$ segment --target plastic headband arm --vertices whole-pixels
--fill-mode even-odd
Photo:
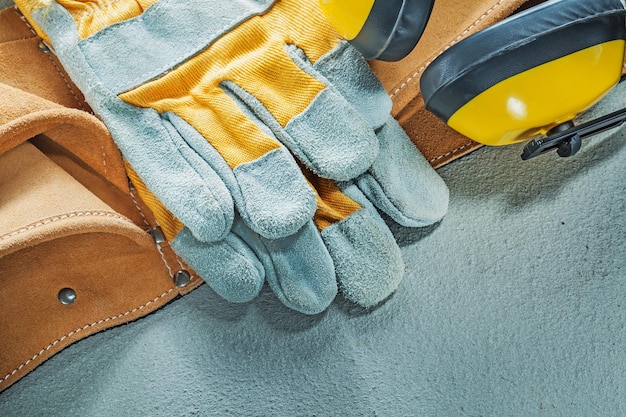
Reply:
[[[559,156],[564,157],[570,157],[577,153],[581,146],[582,140],[588,137],[619,126],[626,122],[626,108],[617,111],[577,126],[570,122],[557,127],[558,132],[541,139],[531,140],[525,147],[521,156],[524,161],[546,153],[556,149]],[[566,130],[559,130],[561,126],[566,127]]]
[[[559,156],[564,157],[569,157],[575,155],[581,147],[583,139],[620,126],[626,121],[626,107],[619,110],[576,126],[570,121],[557,126],[550,131],[545,138],[531,140],[525,147],[521,156],[522,160],[527,160],[546,153],[556,149]],[[626,75],[622,75],[619,84],[626,79]]]

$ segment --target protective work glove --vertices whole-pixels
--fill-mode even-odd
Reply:
[[[251,231],[240,218],[236,218],[232,231],[223,241],[201,245],[192,244],[194,237],[184,230],[174,241],[175,247],[188,239],[198,258],[205,256],[207,268],[201,275],[217,293],[232,301],[248,301],[241,294],[253,294],[260,289],[265,277],[273,291],[286,306],[304,313],[313,314],[323,311],[335,296],[336,290],[333,280],[333,267],[343,296],[360,306],[371,307],[388,297],[397,287],[405,273],[400,251],[391,233],[373,205],[404,226],[413,227],[426,226],[440,219],[447,209],[448,191],[442,180],[430,166],[394,119],[389,116],[376,119],[367,111],[371,103],[360,100],[358,94],[350,90],[339,90],[359,113],[370,116],[367,120],[375,131],[380,145],[379,155],[369,170],[352,181],[334,182],[317,176],[304,167],[303,172],[316,192],[318,203],[312,224],[307,225],[294,235],[280,239],[266,239]],[[339,59],[321,59],[307,69],[328,81],[345,80],[334,83],[345,88],[353,78],[371,77],[371,73],[352,71],[353,66],[338,65]],[[364,58],[350,46],[343,44],[330,54],[344,54],[344,60],[358,63]],[[134,180],[144,200],[156,200],[135,176]],[[161,218],[171,218],[163,206],[158,212],[164,212]],[[241,291],[244,282],[248,283],[248,291]],[[357,64],[357,68],[368,68]]]
[[[213,1],[118,1],[114,3],[22,0],[16,2],[31,24],[50,45],[97,114],[104,120],[128,163],[132,177],[154,196],[153,209],[173,247],[216,291],[231,301],[246,301],[257,295],[265,275],[279,297],[294,309],[309,313],[319,312],[334,298],[336,261],[339,250],[328,248],[313,220],[323,194],[315,191],[315,183],[303,175],[292,154],[316,177],[347,182],[364,174],[377,159],[380,144],[374,129],[389,118],[388,97],[362,61],[345,60],[341,44],[313,1]],[[335,85],[310,68],[326,59],[330,67],[343,67],[368,76],[333,79],[350,85]],[[352,106],[339,91],[350,91],[361,102],[369,104],[364,112]],[[342,224],[354,212],[352,208],[329,223]],[[350,238],[345,242],[350,251],[365,252],[359,247]],[[428,195],[429,187],[442,188],[438,180],[424,185]],[[267,272],[270,260],[276,271],[273,279]],[[269,252],[269,261],[247,263],[250,259],[260,260]],[[214,247],[223,249],[222,257],[215,257]],[[229,274],[216,273],[216,263]],[[382,259],[386,255],[379,250],[373,254]],[[356,279],[359,269],[349,274]]]
[[[363,307],[372,307],[389,296],[397,287],[404,274],[404,265],[399,248],[392,234],[372,203],[400,224],[415,227],[428,225],[440,219],[447,209],[448,189],[395,121],[391,120],[377,131],[382,146],[379,157],[368,171],[353,181],[336,183],[318,177],[307,170],[303,170],[317,191],[318,207],[312,224],[305,225],[299,232],[287,238],[268,240],[251,231],[240,218],[236,218],[231,233],[221,242],[198,244],[190,233],[183,229],[174,242],[174,248],[181,244],[193,249],[196,257],[205,257],[206,269],[200,274],[215,291],[230,301],[248,301],[241,295],[251,296],[260,290],[265,277],[276,296],[287,306],[305,314],[315,314],[323,311],[334,298],[337,289],[333,281],[333,267],[343,297]],[[144,200],[155,200],[136,178],[139,193]],[[168,218],[167,210],[162,208],[158,217]]]

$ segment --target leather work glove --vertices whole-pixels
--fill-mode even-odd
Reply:
[[[230,301],[243,302],[257,294],[266,278],[275,295],[288,307],[307,314],[315,314],[323,311],[336,295],[333,267],[343,296],[362,307],[372,307],[389,296],[397,287],[404,274],[404,265],[399,248],[386,224],[375,209],[373,203],[400,224],[413,227],[425,226],[439,220],[447,209],[448,191],[444,183],[406,136],[397,123],[390,121],[378,130],[381,147],[380,155],[368,172],[353,181],[336,183],[318,177],[305,169],[303,171],[317,192],[318,207],[312,223],[306,225],[294,235],[279,239],[266,239],[251,231],[240,218],[236,218],[231,233],[222,241],[211,243],[200,243],[184,228],[173,242],[174,250],[180,250],[180,246],[192,249],[191,257],[205,259],[203,270],[199,273],[215,291]],[[131,172],[131,177],[144,201],[156,200]],[[156,218],[172,217],[162,205]],[[417,178],[414,182],[406,179]]]
[[[397,222],[408,227],[426,226],[440,219],[447,209],[448,191],[444,183],[423,157],[393,118],[368,120],[377,135],[380,146],[379,155],[368,171],[353,180],[335,183],[317,176],[304,167],[302,171],[316,192],[318,204],[312,223],[306,225],[294,235],[280,239],[266,239],[251,231],[240,218],[236,217],[232,231],[223,241],[200,244],[185,228],[178,232],[183,225],[173,228],[178,235],[167,237],[173,240],[174,250],[192,249],[194,258],[206,259],[201,275],[215,291],[230,301],[247,301],[259,292],[265,278],[279,299],[288,307],[307,314],[314,314],[323,311],[335,296],[334,270],[344,297],[363,307],[372,307],[387,297],[396,289],[404,274],[404,264],[397,244],[373,204]],[[334,65],[339,60],[320,60],[308,70],[320,72],[329,81],[367,76],[344,70],[351,67]],[[160,219],[169,219],[173,217],[146,188],[136,174],[130,169],[131,177],[144,201],[152,201]],[[348,90],[341,91],[359,113],[366,114],[370,103],[359,101],[357,95]],[[348,55],[346,59],[357,63],[363,58],[352,48],[344,44],[332,53]]]
[[[404,225],[421,226],[437,221],[444,214],[448,199],[446,187],[414,148],[416,173],[392,178],[406,155],[382,154],[381,133],[406,147],[408,139],[390,116],[390,100],[362,58],[358,60],[327,23],[315,1],[185,1],[161,0],[102,2],[20,0],[15,3],[56,54],[95,112],[104,120],[126,160],[131,178],[152,208],[173,248],[221,295],[232,301],[246,301],[256,296],[265,277],[284,304],[308,314],[322,311],[335,296],[337,280],[348,298],[364,306],[373,305],[394,290],[402,275],[401,258],[393,238],[369,201]]]

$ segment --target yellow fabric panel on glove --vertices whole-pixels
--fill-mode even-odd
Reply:
[[[125,165],[126,171],[131,182],[135,188],[141,199],[150,209],[162,230],[166,238],[171,242],[183,228],[182,222],[175,217],[154,195],[147,187],[130,165],[126,161]]]
[[[120,0],[110,1],[105,3],[101,1],[57,0],[56,2],[64,7],[72,16],[76,24],[80,39],[85,38],[98,31],[114,23],[130,19],[139,15],[158,0]],[[16,2],[20,7],[25,16],[30,16],[34,10],[47,7],[51,4],[53,0],[29,0]],[[49,41],[47,36],[33,20],[29,19],[29,23],[34,27],[38,35]]]
[[[282,127],[305,110],[325,86],[321,81],[302,71],[287,53],[285,47],[290,44],[298,45],[313,62],[336,46],[338,41],[334,31],[312,2],[280,2],[265,15],[256,16],[245,22],[235,30],[221,37],[212,46],[160,78],[120,95],[123,100],[137,106],[154,108],[161,113],[174,112],[199,131],[218,151],[232,168],[258,158],[280,145],[270,138],[249,119],[226,93],[221,83],[230,80],[258,99]],[[304,33],[311,25],[329,36],[312,38]]]

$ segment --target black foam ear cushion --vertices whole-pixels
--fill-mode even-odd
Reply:
[[[351,42],[367,59],[378,59],[386,61],[397,61],[408,55],[418,42],[425,28],[433,8],[434,0],[377,0],[374,4],[360,32]]]
[[[625,6],[620,0],[551,0],[512,16],[455,44],[432,62],[422,75],[420,85],[426,108],[445,122],[460,108],[479,94],[503,80],[540,65],[592,46],[618,39],[626,39]]]

